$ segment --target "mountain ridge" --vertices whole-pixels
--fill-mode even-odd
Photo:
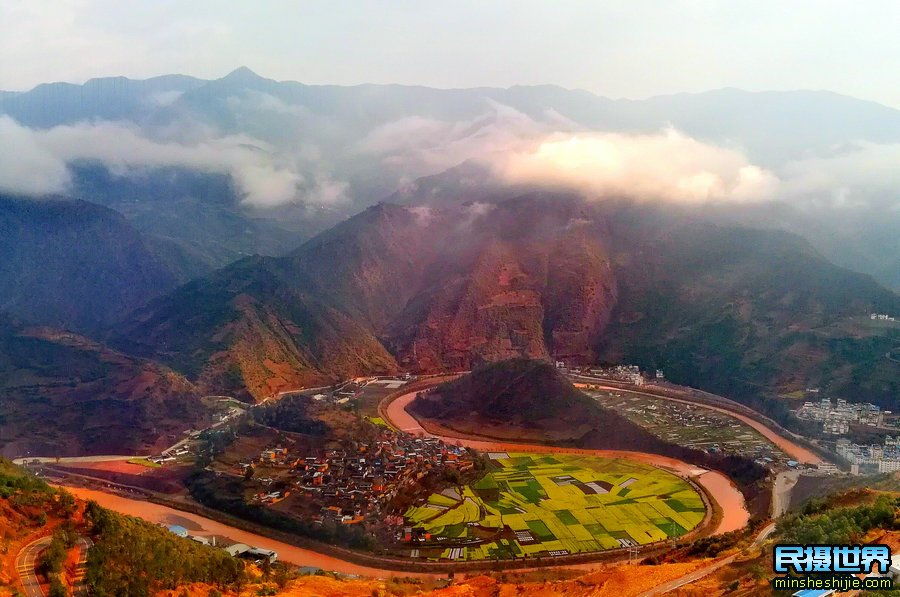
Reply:
[[[205,410],[201,405],[196,387],[180,375],[151,361],[130,357],[77,334],[44,327],[29,327],[0,312],[0,389],[4,398],[0,403],[0,445],[5,456],[17,457],[29,453],[64,456],[73,455],[139,452],[161,449],[178,441],[183,431],[202,418]]]
[[[711,225],[643,206],[586,203],[574,197],[539,193],[499,199],[496,203],[471,202],[442,206],[380,204],[308,242],[287,257],[250,259],[207,278],[217,291],[190,297],[199,282],[179,290],[184,296],[157,301],[113,336],[116,347],[141,346],[140,356],[157,356],[190,376],[204,370],[215,351],[198,352],[185,346],[168,355],[158,342],[187,321],[199,322],[203,312],[218,313],[245,288],[251,288],[253,310],[288,328],[307,319],[306,334],[288,334],[293,350],[308,350],[306,343],[326,337],[346,339],[343,349],[332,339],[316,346],[313,356],[331,346],[330,359],[355,345],[345,371],[366,374],[399,368],[423,372],[471,369],[481,364],[514,357],[557,358],[574,363],[633,362],[649,369],[664,368],[674,381],[740,397],[793,390],[817,383],[845,394],[861,391],[872,400],[892,404],[891,363],[876,353],[887,340],[845,328],[851,320],[873,310],[900,311],[900,298],[868,277],[831,265],[806,241],[790,233]],[[209,319],[199,336],[210,339],[235,328]],[[801,359],[803,345],[815,345],[820,357]],[[873,372],[871,384],[857,373],[867,367]],[[191,306],[172,320],[179,303]],[[839,347],[858,346],[858,353]]]

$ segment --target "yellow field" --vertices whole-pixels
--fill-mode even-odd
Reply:
[[[453,546],[462,547],[458,559],[469,560],[577,553],[646,544],[680,536],[698,525],[705,515],[702,499],[685,480],[654,467],[626,460],[574,455],[505,454],[494,460],[495,470],[465,489],[458,500],[438,493],[430,496],[424,505],[411,508],[406,512],[407,522],[425,530],[439,550],[419,549],[431,559],[448,558]]]

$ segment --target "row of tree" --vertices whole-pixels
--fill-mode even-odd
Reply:
[[[239,592],[247,581],[243,562],[230,556],[227,552],[178,537],[164,529],[132,517],[119,515],[90,502],[87,506],[85,514],[94,543],[88,554],[86,580],[90,593],[98,597],[125,595],[133,597],[147,597],[163,590],[172,590],[187,583],[200,582],[216,585],[221,589],[233,589]]]
[[[859,543],[870,530],[877,528],[888,529],[900,529],[900,518],[898,514],[900,499],[882,494],[873,503],[847,508],[832,509],[826,500],[811,500],[800,513],[780,521],[778,529],[783,542],[787,543],[808,545],[817,544],[838,544]]]

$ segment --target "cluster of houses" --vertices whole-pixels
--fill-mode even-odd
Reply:
[[[157,455],[150,456],[146,459],[153,463],[162,465],[168,463],[176,462],[178,458],[186,456],[190,454],[190,449],[185,443],[176,447],[171,448]]]
[[[257,503],[275,504],[295,493],[302,495],[306,504],[315,504],[318,512],[311,517],[314,522],[332,521],[347,524],[363,522],[370,515],[379,514],[405,484],[413,486],[430,471],[447,466],[463,472],[475,466],[464,448],[449,445],[435,438],[419,438],[406,434],[383,430],[373,442],[354,442],[351,448],[326,450],[314,455],[295,454],[283,446],[262,450],[257,463],[243,465],[271,469],[283,468],[285,473],[279,476],[278,490],[257,493],[253,498]],[[256,479],[272,487],[277,486],[271,478]]]
[[[580,369],[566,369],[564,362],[557,362],[557,367],[567,373],[569,372],[589,377],[594,377],[600,379],[609,379],[621,381],[633,384],[637,386],[641,386],[645,383],[645,378],[638,365],[618,365],[610,367],[595,367]],[[658,370],[655,377],[662,380],[664,376],[662,371]]]
[[[654,433],[674,443],[711,453],[737,454],[753,459],[759,464],[768,468],[789,466],[786,456],[771,443],[760,436],[755,435],[747,437],[746,430],[741,423],[728,416],[701,407],[664,401],[649,403],[635,399],[624,404],[616,403],[616,409],[624,413],[633,414],[636,418],[652,425]],[[734,429],[733,439],[729,439],[718,432],[726,427]],[[697,429],[696,433],[690,434],[690,439],[686,438],[684,433],[685,429]],[[620,394],[613,395],[620,399]]]
[[[882,445],[875,444],[861,445],[853,443],[846,439],[839,439],[836,444],[836,452],[850,464],[850,473],[856,475],[870,473],[884,473],[900,471],[900,436],[896,437],[887,436]]]
[[[796,410],[796,415],[799,419],[821,422],[825,433],[840,435],[848,433],[852,423],[876,427],[883,425],[885,414],[892,414],[888,411],[884,412],[876,405],[868,403],[851,403],[839,398],[835,403],[826,397],[817,402],[808,401]]]
[[[246,544],[231,542],[224,538],[220,539],[214,536],[191,535],[186,527],[179,525],[172,525],[167,527],[169,531],[179,537],[192,540],[203,545],[214,547],[219,547],[227,552],[233,557],[247,559],[259,563],[266,561],[273,564],[277,559],[278,555],[275,551],[252,546]]]

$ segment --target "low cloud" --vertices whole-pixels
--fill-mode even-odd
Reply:
[[[70,183],[70,174],[65,163],[44,148],[29,129],[19,126],[10,118],[0,116],[0,190],[14,193],[35,196],[63,192]]]
[[[753,164],[739,151],[700,142],[672,129],[653,134],[633,135],[613,133],[554,134],[542,141],[493,161],[492,165],[499,176],[509,183],[548,185],[577,189],[592,197],[627,197],[645,200],[667,200],[684,202],[733,201],[759,201],[773,197],[781,183],[776,175]]]
[[[145,136],[137,129],[123,124],[106,122],[59,126],[45,130],[34,130],[20,125],[9,117],[0,116],[0,191],[35,196],[67,192],[72,183],[68,165],[79,160],[102,161],[114,174],[125,175],[136,169],[175,167],[230,175],[246,204],[258,207],[273,207],[292,202],[335,202],[343,200],[345,185],[326,176],[302,171],[290,156],[284,156],[267,144],[245,135],[210,137],[194,143],[177,143],[153,140]]]
[[[649,134],[629,134],[583,130],[551,110],[536,119],[502,104],[490,102],[483,116],[468,121],[448,122],[415,116],[391,122],[376,128],[359,142],[357,149],[360,153],[377,155],[388,166],[409,171],[433,173],[472,159],[484,163],[504,182],[573,188],[595,197],[615,196],[651,200],[668,200],[686,202],[721,201],[757,201],[771,198],[781,186],[776,174],[751,163],[741,150],[703,143],[672,129]]]
[[[805,198],[810,207],[843,209],[854,208],[872,208],[882,210],[900,210],[900,144],[879,144],[861,141],[840,148],[827,156],[799,160],[786,164],[782,169],[786,192],[788,196]]]
[[[536,119],[497,102],[487,102],[485,112],[476,118],[451,122],[413,115],[378,126],[358,141],[354,150],[357,155],[373,157],[402,176],[401,192],[414,193],[416,177],[433,174],[472,159],[488,166],[501,182],[561,187],[578,190],[594,198],[615,197],[700,204],[707,202],[736,203],[783,201],[803,209],[876,207],[900,210],[900,145],[859,142],[836,148],[829,155],[782,163],[773,169],[755,164],[740,147],[719,145],[693,138],[673,128],[644,133],[627,133],[587,130],[549,110]]]
[[[900,192],[900,144],[854,143],[835,148],[830,154],[782,163],[768,169],[752,162],[741,148],[701,141],[672,128],[642,134],[587,130],[550,109],[531,115],[486,99],[482,113],[465,119],[449,120],[413,115],[355,132],[352,125],[314,116],[308,109],[262,93],[248,92],[225,101],[245,133],[223,134],[210,122],[187,114],[168,125],[144,129],[130,123],[94,122],[32,130],[0,115],[0,191],[33,196],[64,193],[73,186],[68,165],[84,159],[101,162],[118,175],[154,168],[176,167],[230,175],[245,205],[266,208],[293,204],[348,206],[356,199],[378,200],[366,185],[398,186],[413,193],[417,177],[436,174],[467,161],[484,163],[502,183],[573,188],[593,198],[618,197],[650,201],[741,203],[780,200],[805,209],[898,209]],[[161,97],[154,100],[165,103],[174,98]]]
[[[469,120],[446,121],[418,116],[411,116],[383,124],[372,130],[356,144],[355,150],[358,155],[377,157],[385,165],[398,170],[411,178],[439,172],[468,160],[487,160],[521,148],[527,143],[556,131],[565,130],[574,125],[553,111],[546,111],[543,119],[537,120],[511,107],[492,101],[486,101],[485,113]]]

